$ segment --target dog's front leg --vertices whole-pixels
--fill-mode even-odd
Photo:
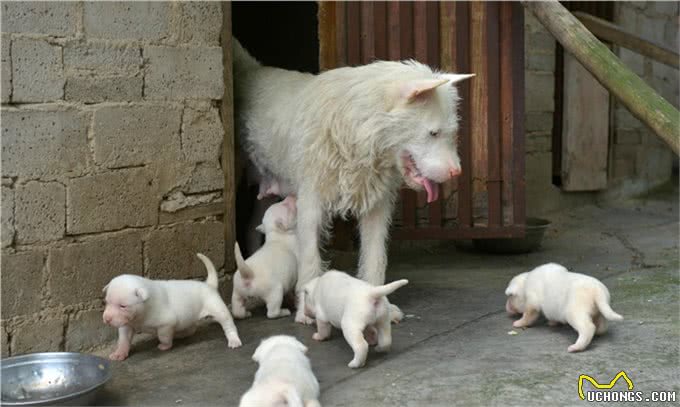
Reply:
[[[134,334],[134,332],[132,328],[128,326],[123,326],[118,329],[119,334],[117,346],[116,350],[112,354],[108,355],[111,360],[123,360],[127,358],[130,350],[132,338]]]
[[[299,269],[296,287],[297,301],[297,307],[295,321],[301,323],[310,324],[314,321],[304,314],[305,299],[303,292],[303,286],[308,282],[321,274],[322,269],[321,259],[319,250],[321,229],[324,221],[324,214],[320,201],[315,194],[301,188],[299,194],[297,202],[298,208],[298,220],[297,224]]]
[[[371,210],[360,218],[360,227],[361,243],[360,252],[359,277],[373,285],[383,285],[385,282],[385,271],[387,263],[386,246],[389,225],[391,218],[392,206],[388,201],[380,204],[376,204]]]

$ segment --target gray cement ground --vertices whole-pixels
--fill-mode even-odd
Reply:
[[[294,324],[291,318],[269,321],[261,314],[237,324],[244,347],[230,351],[216,324],[189,339],[177,341],[175,348],[168,352],[157,351],[155,342],[137,345],[128,361],[114,364],[114,376],[100,401],[109,405],[237,405],[240,396],[250,385],[257,366],[250,358],[259,341],[268,335],[285,333],[296,336],[309,347],[309,356],[322,388],[321,401],[326,406],[570,405],[586,404],[577,395],[578,376],[585,373],[604,383],[624,369],[638,391],[680,390],[679,338],[678,189],[647,198],[606,207],[588,206],[550,217],[554,224],[546,236],[542,250],[528,255],[500,256],[455,250],[451,244],[434,249],[412,248],[392,252],[387,279],[409,278],[410,284],[389,298],[409,315],[404,322],[393,329],[394,344],[391,352],[385,355],[370,352],[366,367],[355,371],[347,367],[352,352],[337,330],[328,342],[318,343],[311,339],[314,328]],[[571,355],[566,349],[576,339],[576,333],[567,327],[551,328],[544,323],[510,336],[512,320],[504,314],[504,287],[513,275],[549,261],[561,263],[570,269],[598,277],[611,289],[613,309],[626,317],[623,322],[610,324],[609,333],[595,339],[586,352]],[[624,382],[619,382],[614,389],[625,389]]]

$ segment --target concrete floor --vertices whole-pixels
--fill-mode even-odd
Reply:
[[[168,352],[157,351],[155,342],[137,345],[128,361],[114,363],[114,377],[99,402],[108,405],[237,405],[240,395],[249,387],[257,366],[250,358],[259,341],[268,335],[285,333],[296,336],[309,347],[309,356],[322,388],[321,401],[326,406],[354,406],[547,405],[575,405],[583,403],[577,396],[578,375],[588,374],[603,383],[623,369],[634,383],[634,389],[646,392],[657,390],[680,390],[680,354],[678,232],[678,193],[677,189],[650,197],[606,207],[588,206],[550,217],[554,224],[546,236],[542,250],[528,255],[498,256],[455,250],[450,243],[435,249],[413,248],[392,252],[387,279],[409,278],[410,284],[389,298],[408,314],[404,322],[393,329],[394,343],[390,354],[370,353],[366,367],[355,371],[347,367],[352,352],[337,330],[328,342],[318,343],[311,339],[314,328],[294,324],[291,318],[267,321],[260,312],[256,317],[237,323],[244,347],[230,351],[216,324],[189,339],[177,341],[175,348]],[[551,328],[544,324],[510,335],[512,321],[504,312],[504,289],[511,276],[550,261],[559,262],[570,269],[598,277],[610,288],[613,309],[625,317],[623,322],[611,323],[609,333],[594,340],[587,352],[568,354],[566,348],[577,336],[569,327]],[[622,381],[614,389],[625,389]]]

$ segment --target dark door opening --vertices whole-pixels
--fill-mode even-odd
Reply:
[[[265,65],[304,72],[319,73],[318,6],[316,2],[232,2],[232,34],[256,59]],[[236,187],[236,236],[245,256],[251,254],[246,243],[253,226],[250,221],[255,214],[255,206],[258,186],[248,186],[248,178],[242,175]],[[240,135],[236,134],[237,146]],[[243,153],[237,151],[237,155]]]

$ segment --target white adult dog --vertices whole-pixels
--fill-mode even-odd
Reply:
[[[259,345],[252,357],[259,365],[252,387],[242,396],[239,407],[272,407],[276,406],[285,407],[321,407],[319,400],[319,384],[311,368],[310,361],[306,356],[307,348],[294,337],[285,335],[280,335],[267,338]]]
[[[259,231],[265,234],[265,244],[256,252],[246,260],[243,259],[238,243],[235,244],[235,256],[238,269],[233,278],[232,311],[235,318],[246,318],[252,314],[245,307],[247,298],[257,298],[265,301],[267,309],[267,318],[277,318],[291,315],[290,310],[281,308],[284,295],[293,290],[297,279],[297,239],[295,231],[296,217],[295,197],[289,196],[284,200],[269,207],[263,217],[261,225],[257,227]]]
[[[230,313],[218,291],[218,277],[214,265],[207,257],[199,253],[197,255],[207,268],[208,276],[205,282],[186,280],[151,280],[135,275],[122,275],[114,278],[104,287],[106,304],[103,314],[104,323],[117,328],[119,333],[117,348],[109,357],[113,360],[124,360],[128,356],[134,332],[147,332],[156,334],[160,343],[157,348],[164,351],[171,348],[175,337],[184,337],[193,335],[201,318],[210,317],[221,325],[227,338],[229,348],[235,348],[242,345]]]
[[[504,293],[508,296],[505,309],[510,315],[523,314],[521,319],[514,321],[513,327],[530,327],[542,312],[551,326],[566,322],[579,333],[578,340],[567,348],[569,352],[576,352],[585,350],[595,334],[604,334],[607,329],[607,320],[619,321],[624,318],[612,310],[609,304],[611,297],[606,286],[596,278],[582,274],[569,272],[565,267],[554,263],[549,263],[513,277]]]
[[[331,332],[331,326],[342,329],[343,335],[355,354],[348,366],[352,368],[357,368],[364,365],[367,357],[368,349],[368,343],[363,335],[366,330],[374,330],[377,334],[377,344],[376,351],[381,352],[389,351],[392,342],[391,331],[390,304],[386,296],[408,283],[406,279],[399,280],[382,286],[372,286],[366,282],[350,276],[342,272],[331,270],[318,277],[314,278],[303,287],[305,300],[305,314],[316,319],[317,331],[313,336],[314,340],[322,341],[328,338]]]
[[[373,285],[384,284],[387,259],[385,246],[394,203],[399,188],[404,181],[410,188],[427,190],[428,201],[437,200],[439,184],[461,173],[461,168],[455,140],[458,124],[456,109],[459,97],[453,84],[474,76],[434,72],[428,67],[415,61],[399,62],[378,61],[365,66],[338,68],[315,75],[262,66],[234,39],[234,85],[238,129],[250,158],[261,174],[268,174],[298,192],[298,234],[301,245],[297,288],[299,305],[303,303],[300,292],[303,285],[322,272],[322,264],[319,252],[320,237],[326,229],[332,215],[358,216],[361,241],[359,276]],[[299,306],[296,321],[308,323]]]

